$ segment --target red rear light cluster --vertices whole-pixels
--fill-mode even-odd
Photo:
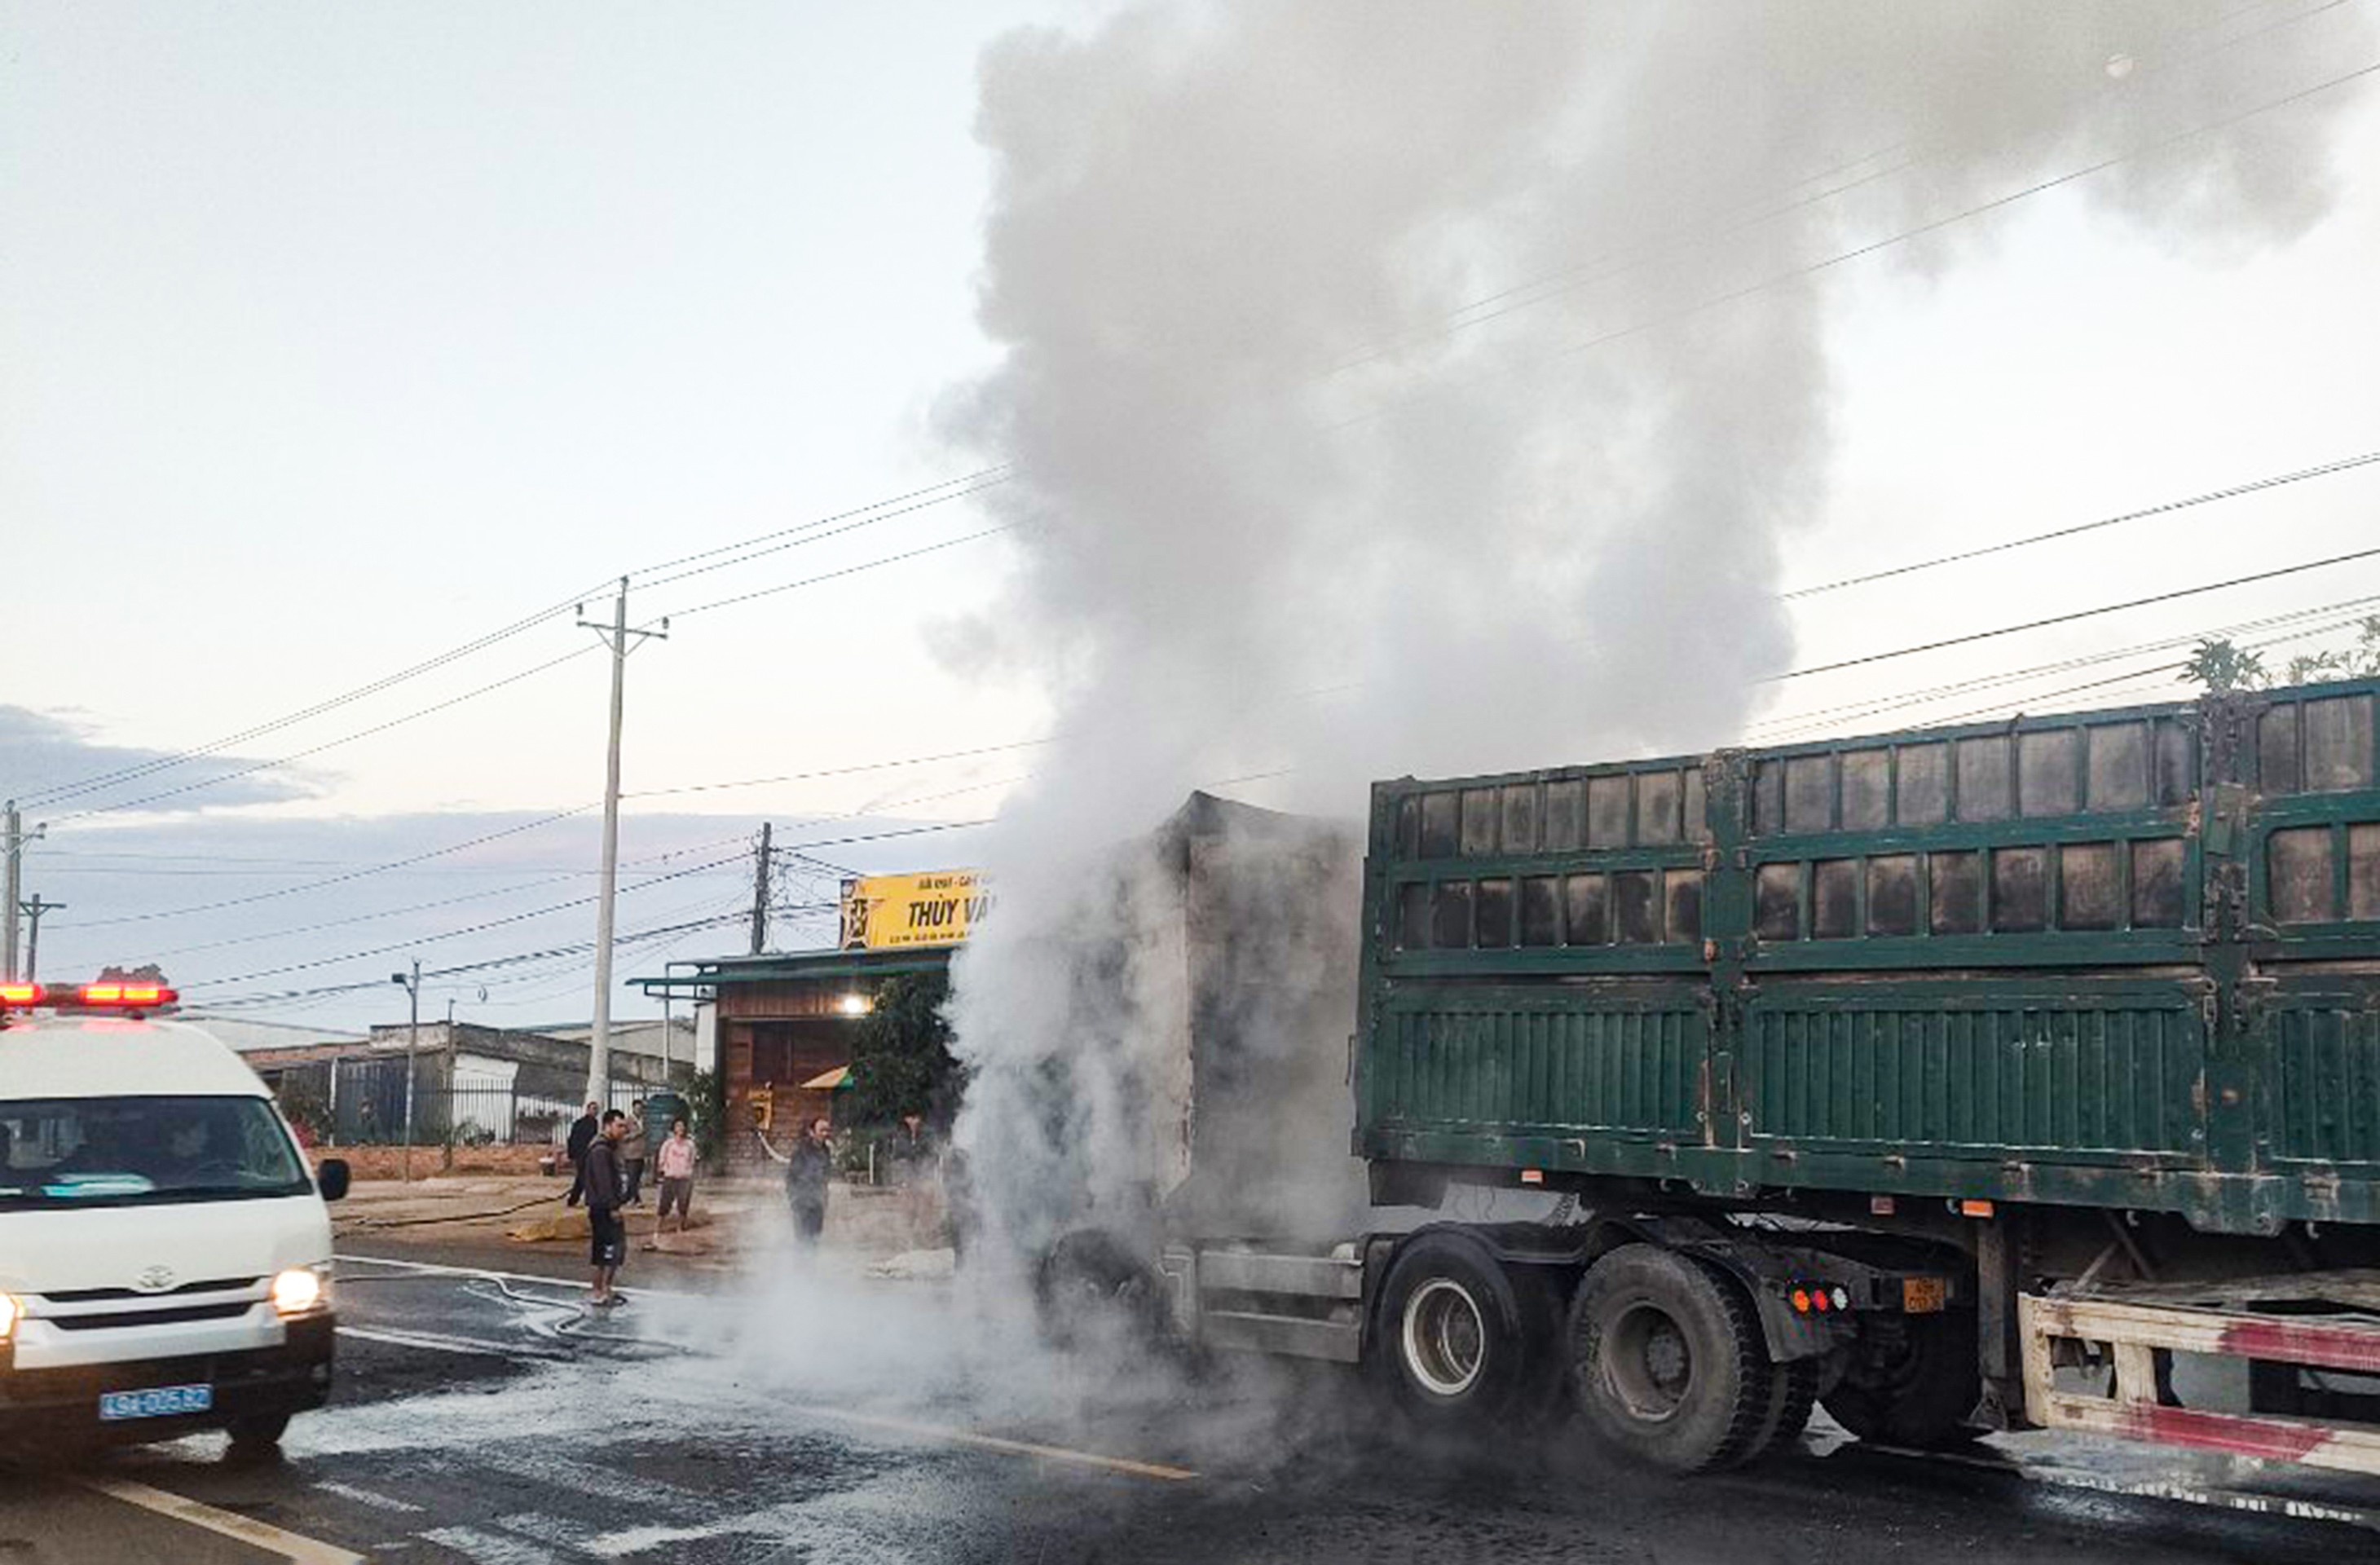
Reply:
[[[1843,1286],[1820,1282],[1794,1283],[1788,1299],[1796,1313],[1824,1315],[1849,1311],[1852,1306],[1851,1295]]]
[[[0,1008],[32,1008],[44,1003],[46,993],[45,986],[30,983],[0,983]]]

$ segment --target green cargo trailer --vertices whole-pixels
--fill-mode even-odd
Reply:
[[[1755,749],[1374,787],[1363,883],[1352,1136],[1379,1210],[1439,1207],[1451,1185],[1537,1189],[1560,1203],[1532,1221],[1390,1227],[1309,1253],[1174,1232],[1160,1262],[1178,1325],[1211,1343],[1372,1362],[1423,1417],[1512,1417],[1565,1385],[1592,1425],[1653,1460],[1685,1470],[1728,1465],[1795,1436],[1816,1400],[1856,1434],[1912,1444],[2035,1423],[2380,1472],[2380,682],[2359,681]]]

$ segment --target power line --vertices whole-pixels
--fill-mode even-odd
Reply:
[[[202,980],[184,987],[193,991],[311,969],[464,936],[589,904],[595,899],[590,895],[471,926],[415,938],[383,946],[220,978]],[[937,823],[786,844],[790,850],[895,839],[990,825],[990,819]],[[729,865],[742,866],[746,856],[740,854],[685,869],[650,877],[623,890],[622,895]]]
[[[640,798],[684,795],[842,777],[885,770],[983,757],[1056,744],[1062,735],[1053,734],[1030,739],[763,777],[631,791],[624,794],[623,798]]]
[[[600,649],[599,644],[590,643],[555,658],[395,718],[286,755],[174,788],[55,818],[51,825],[128,810],[277,768],[397,728],[523,681]],[[842,578],[914,559],[1012,529],[1018,524],[1002,524],[974,533],[864,562],[836,570],[674,612],[672,617],[682,617]]]
[[[946,490],[1002,477],[1013,471],[1014,464],[1000,463],[923,488],[821,517],[793,528],[774,530],[724,545],[639,567],[629,574],[646,587],[658,586],[662,583],[646,579],[659,573],[725,554],[736,552],[782,538],[795,535]]]
[[[567,610],[576,600],[567,599],[507,625],[398,671],[301,710],[202,745],[28,795],[28,802],[44,805],[170,769],[264,735],[355,702],[525,632]]]
[[[2380,595],[2342,600],[2318,606],[2055,661],[2021,669],[1914,689],[1875,695],[1832,706],[1764,719],[1747,725],[1749,732],[1784,730],[1788,735],[1910,706],[2082,669],[2121,659],[2192,645],[2200,641],[2302,622],[2351,610],[2367,612],[2380,601]],[[2356,615],[2295,633],[2301,635],[2323,634],[2358,623]]]
[[[868,570],[921,557],[995,535],[1017,529],[1024,525],[1010,522],[841,569],[674,611],[671,617],[681,618],[853,576]]]
[[[121,812],[279,768],[411,722],[528,679],[599,649],[596,644],[590,643],[567,653],[404,715],[275,758],[256,762],[238,770],[128,800],[91,807],[54,818],[48,824],[55,825],[99,815]]]
[[[53,804],[173,769],[362,700],[517,636],[579,604],[599,588],[590,588],[513,623],[324,700],[202,745],[25,795],[26,803]],[[759,559],[779,551],[959,499],[1005,481],[1006,463],[901,495],[645,568],[647,574],[725,554],[738,554],[648,584],[656,586]],[[143,797],[55,819],[62,820],[134,807],[256,774],[412,721],[556,666],[563,659],[534,667],[454,698],[328,743]],[[863,516],[868,518],[823,534],[817,530],[835,522]],[[799,534],[816,534],[788,542],[775,542]],[[894,561],[864,563],[857,570]]]
[[[740,565],[785,551],[812,544],[972,495],[1011,480],[1003,476],[895,509],[884,511],[821,531],[813,530],[824,524],[812,524],[802,529],[787,529],[804,534],[735,553],[735,557],[700,564],[656,579],[638,581],[639,588],[650,590],[716,571]]]
[[[1390,356],[1406,347],[1443,338],[1639,269],[1645,262],[1629,258],[1654,256],[1684,249],[1689,242],[1722,239],[1864,186],[1924,165],[1926,156],[1913,156],[1726,223],[1724,208],[1707,224],[1683,224],[1672,229],[1669,236],[1609,249],[1592,259],[1508,285],[1456,307],[1430,326],[1397,334],[1335,365],[1328,373],[1334,376]],[[2277,20],[2181,56],[2175,63],[2202,58],[2346,4],[2346,0],[2325,0],[2309,10]],[[1877,160],[1908,151],[1912,143],[1904,141],[1880,148],[1787,185],[1788,191],[1848,174]],[[2183,33],[2206,30],[2215,24],[2199,24]],[[1751,205],[1739,200],[1729,208]]]
[[[2097,520],[1779,593],[1782,600],[1797,600],[2009,552],[2288,485],[2291,483],[2380,463],[2380,452],[2372,452],[2149,506]]]
[[[244,905],[344,883],[447,855],[547,826],[584,813],[596,807],[591,802],[540,817],[535,819],[406,857],[296,885],[238,897],[170,909],[79,921],[73,928],[89,928],[168,918]]]
[[[1547,359],[1565,358],[1624,340],[1829,270],[2074,182],[2201,136],[2219,131],[2379,72],[2379,60],[2268,101],[2238,114],[2195,126],[1942,216],[1680,307],[1661,314],[1557,349]],[[1390,401],[1329,426],[1335,431],[1378,419],[1433,394],[1426,390],[1410,397]],[[1501,372],[1459,383],[1457,390],[1483,384],[1500,376]]]
[[[144,951],[143,956],[152,960],[316,932],[326,929],[402,916],[468,902],[516,894],[523,892],[565,883],[577,878],[577,872],[564,872],[514,884],[333,919],[246,934],[182,947]],[[691,847],[625,861],[629,864],[638,864],[720,846],[742,840],[738,837],[722,839]]]
[[[383,988],[384,977],[247,996],[205,999],[202,1002],[209,1010],[277,1002]],[[590,952],[595,942],[590,940],[439,968],[423,968],[424,980],[492,969],[539,959]],[[785,844],[787,851],[880,841],[991,825],[990,819],[940,823]],[[668,929],[642,931],[615,939],[615,945],[649,935],[742,922],[748,919],[749,909],[739,899],[738,910]],[[465,928],[365,952],[359,952],[303,965],[315,967],[330,962],[359,959],[479,930]],[[193,990],[300,969],[286,968],[234,978],[209,980],[188,986]],[[660,882],[661,878],[654,878],[631,890]],[[718,861],[722,864],[741,861],[741,855],[734,860]]]
[[[464,927],[332,956],[217,978],[201,980],[184,987],[196,990],[312,969],[458,938],[588,905],[598,900],[592,894]],[[740,855],[690,868],[653,876],[621,890],[624,895],[742,860]],[[285,933],[298,934],[312,932],[311,927]]]
[[[2380,548],[2373,548],[2215,582],[1921,644],[1792,670],[1762,677],[1755,683],[1770,684],[1892,660],[2168,601],[2379,556]]]

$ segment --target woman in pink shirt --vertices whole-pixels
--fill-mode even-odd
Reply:
[[[696,1147],[688,1133],[688,1122],[683,1118],[674,1121],[670,1134],[658,1149],[656,1163],[660,1183],[660,1199],[654,1235],[657,1241],[674,1207],[678,1216],[678,1230],[683,1232],[689,1215],[697,1158]]]

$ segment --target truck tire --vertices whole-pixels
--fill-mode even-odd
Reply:
[[[1042,1257],[1033,1279],[1041,1333],[1051,1345],[1064,1350],[1076,1346],[1084,1337],[1104,1330],[1123,1332],[1125,1341],[1136,1346],[1151,1345],[1164,1338],[1165,1306],[1161,1279],[1124,1240],[1104,1230],[1079,1230],[1062,1236]]]
[[[1817,1401],[1820,1377],[1818,1359],[1803,1359],[1772,1366],[1770,1414],[1753,1448],[1755,1458],[1791,1446],[1803,1431]]]
[[[1592,1426],[1609,1442],[1656,1465],[1684,1474],[1733,1466],[1757,1453],[1762,1438],[1774,1433],[1772,1412],[1779,1380],[1749,1304],[1717,1269],[1651,1244],[1632,1243],[1608,1253],[1589,1268],[1572,1304],[1568,1332],[1572,1395]]]
[[[1533,1413],[1551,1406],[1561,1389],[1555,1348],[1558,1336],[1551,1292],[1531,1270],[1517,1275],[1475,1244],[1446,1233],[1424,1233],[1407,1244],[1389,1271],[1378,1305],[1375,1362],[1402,1408],[1426,1424],[1451,1425]]]
[[[1828,1413],[1862,1440],[1923,1449],[1939,1449],[1970,1441],[1979,1433],[1967,1423],[1981,1395],[1976,1316],[1973,1311],[1953,1311],[1938,1315],[1887,1317],[1898,1329],[1864,1331],[1840,1380],[1822,1400]]]

